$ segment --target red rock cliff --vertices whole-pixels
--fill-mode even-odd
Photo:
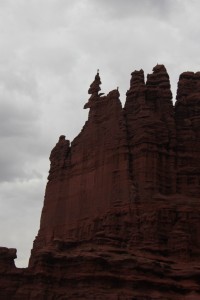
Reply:
[[[101,79],[98,72],[88,91],[90,98],[83,108],[89,108],[89,117],[81,132],[71,144],[62,135],[50,155],[51,165],[46,189],[44,205],[41,217],[40,229],[34,243],[28,269],[16,269],[14,265],[15,252],[3,247],[0,254],[0,295],[2,299],[128,299],[138,299],[142,300],[165,299],[200,299],[199,277],[200,273],[200,207],[198,202],[199,192],[200,148],[198,131],[200,116],[200,92],[199,73],[183,73],[179,80],[176,104],[173,108],[169,77],[164,65],[157,65],[147,77],[146,84],[143,70],[133,72],[124,109],[121,106],[118,89],[112,91],[106,96],[100,92]]]

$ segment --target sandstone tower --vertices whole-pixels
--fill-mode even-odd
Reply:
[[[50,168],[39,232],[34,242],[28,269],[15,269],[14,260],[16,253],[14,249],[0,248],[0,299],[50,300],[59,299],[119,299],[158,300],[200,299],[199,277],[200,273],[200,135],[200,73],[186,72],[180,75],[175,106],[173,106],[169,77],[164,65],[156,65],[145,83],[143,70],[133,72],[124,108],[122,108],[118,89],[114,89],[106,95],[100,92],[101,79],[98,71],[88,91],[90,96],[84,107],[89,110],[88,119],[79,135],[71,142],[61,135],[50,156]]]

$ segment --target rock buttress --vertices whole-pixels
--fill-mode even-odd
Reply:
[[[153,73],[148,75],[146,85],[144,82],[144,75],[143,70],[133,72],[130,87],[127,93],[127,97],[124,110],[127,124],[127,128],[132,166],[131,170],[134,181],[138,191],[139,198],[143,201],[151,197],[154,193],[169,194],[173,194],[176,188],[175,157],[175,150],[176,138],[174,116],[172,100],[172,95],[170,87],[169,77],[163,65],[158,65],[153,69]]]

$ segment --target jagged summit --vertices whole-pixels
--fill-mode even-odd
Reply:
[[[187,72],[180,75],[176,105],[173,107],[169,76],[164,65],[156,65],[145,83],[143,70],[135,71],[131,74],[130,87],[126,95],[126,101],[123,109],[120,101],[118,88],[105,95],[99,94],[101,81],[98,71],[88,91],[90,97],[84,108],[89,108],[88,119],[81,132],[71,143],[62,135],[50,155],[50,168],[39,232],[34,242],[28,269],[15,269],[14,261],[15,249],[0,248],[0,299],[48,300],[59,299],[96,299],[179,300],[200,299],[199,277],[200,273],[200,183],[200,73]]]
[[[94,80],[90,86],[88,93],[92,95],[91,96],[88,101],[84,106],[84,109],[90,108],[94,105],[98,104],[99,101],[106,101],[111,98],[115,97],[115,98],[119,99],[120,94],[119,93],[118,87],[114,90],[109,92],[107,96],[105,96],[105,93],[100,93],[99,95],[99,91],[102,89],[100,87],[101,81],[99,73],[99,70],[98,70]]]

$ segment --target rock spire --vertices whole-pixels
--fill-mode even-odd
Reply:
[[[92,94],[91,95],[87,103],[85,104],[84,109],[89,108],[90,108],[93,103],[94,102],[98,100],[101,95],[103,95],[103,94],[102,92],[100,96],[99,93],[100,89],[101,91],[100,84],[101,86],[101,81],[99,73],[99,70],[97,70],[97,75],[96,73],[95,78],[93,82],[92,82],[88,91],[88,94]]]

